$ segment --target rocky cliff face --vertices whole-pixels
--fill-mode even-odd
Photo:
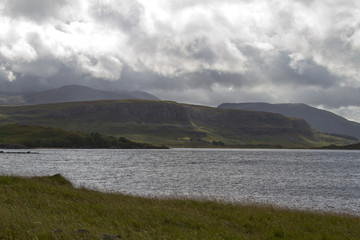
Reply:
[[[110,101],[98,101],[100,102],[86,103],[88,104],[81,103],[77,103],[58,105],[63,107],[58,108],[54,111],[45,111],[42,115],[46,118],[60,117],[69,118],[80,118],[89,121],[116,122],[121,123],[126,123],[130,122],[140,124],[172,124],[189,125],[190,121],[185,108],[180,105],[166,102],[156,101]]]
[[[301,143],[306,139],[314,142],[318,138],[317,133],[304,120],[288,118],[280,114],[215,108],[161,101],[127,100],[83,102],[17,107],[4,107],[0,108],[3,115],[0,122],[14,122],[28,124],[44,125],[80,131],[96,131],[117,136],[122,135],[149,139],[169,139],[175,141],[189,141],[208,142],[219,140],[242,144],[247,142],[268,143],[285,143],[289,141]]]
[[[43,118],[63,117],[64,118],[81,118],[87,121],[97,121],[126,123],[130,122],[140,124],[168,124],[190,126],[192,122],[213,127],[226,129],[239,134],[243,133],[259,135],[265,134],[307,134],[308,136],[312,134],[311,128],[303,119],[290,119],[279,114],[236,110],[228,110],[192,105],[183,105],[170,102],[153,101],[149,102],[145,101],[132,101],[118,102],[105,101],[92,104],[86,104],[78,103],[68,104],[61,108],[54,111],[44,111]]]
[[[293,135],[291,136],[299,135],[303,135],[308,137],[312,137],[314,132],[312,130],[309,124],[305,121],[301,119],[290,119],[279,114],[247,111],[218,109],[197,107],[203,109],[203,111],[198,111],[194,108],[188,108],[188,112],[191,119],[219,128],[224,129],[235,134],[264,135]]]

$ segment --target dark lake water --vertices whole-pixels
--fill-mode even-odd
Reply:
[[[119,192],[128,194],[146,196],[171,196],[204,197],[229,201],[263,203],[292,208],[341,212],[360,215],[360,151],[287,150],[251,150],[183,149],[157,150],[68,150],[49,149],[45,150],[36,150],[40,154],[0,154],[0,175],[34,176],[51,175],[60,173],[67,178],[76,186],[82,186],[103,191]]]

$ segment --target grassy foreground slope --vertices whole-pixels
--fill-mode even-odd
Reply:
[[[150,199],[114,194],[101,193],[84,189],[74,189],[70,183],[60,175],[49,177],[22,178],[16,177],[0,177],[0,239],[101,239],[100,235],[107,234],[111,236],[121,236],[121,239],[219,239],[316,239],[322,240],[339,239],[359,239],[360,233],[360,218],[356,217],[303,212],[299,211],[278,209],[271,207],[225,204],[208,201],[184,200],[172,200]]]
[[[75,131],[88,132],[98,132],[108,135],[122,136],[134,141],[177,147],[211,147],[215,146],[240,147],[258,146],[283,147],[315,147],[333,144],[342,145],[354,143],[355,142],[347,139],[325,135],[314,130],[303,119],[288,118],[279,114],[228,109],[221,109],[203,106],[182,104],[164,101],[126,100],[107,100],[105,101],[81,102],[54,104],[10,107],[0,106],[0,124],[15,123],[55,127]]]

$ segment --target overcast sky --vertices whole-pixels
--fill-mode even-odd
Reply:
[[[274,103],[301,102],[333,111],[354,120],[360,121],[360,1],[350,0],[195,0],[0,0],[0,92],[16,92],[41,90],[71,84],[80,84],[103,89],[144,90],[161,98],[184,102],[216,106],[224,102],[243,102],[262,101]]]

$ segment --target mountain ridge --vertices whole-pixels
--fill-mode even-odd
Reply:
[[[301,118],[308,122],[313,128],[325,133],[352,136],[360,139],[360,123],[350,121],[345,118],[328,111],[320,109],[318,109],[302,103],[294,103],[296,104],[289,103],[273,104],[262,102],[249,102],[247,103],[224,103],[219,105],[218,108],[235,109],[253,111],[257,111],[278,113],[288,117],[292,117]]]
[[[97,132],[108,135],[122,136],[134,141],[151,143],[157,145],[166,145],[172,147],[211,147],[217,144],[232,147],[259,146],[300,147],[322,146],[333,144],[346,144],[355,142],[321,134],[311,128],[309,124],[302,119],[288,118],[280,114],[216,108],[198,105],[183,104],[169,101],[139,100],[131,99],[127,100],[106,100],[86,102],[78,102],[20,106],[13,107],[7,106],[0,107],[0,124],[8,124],[13,123],[54,127],[75,131],[86,132]]]
[[[141,91],[123,91],[119,90],[111,91],[100,90],[85,86],[72,84],[74,85],[68,85],[57,88],[51,89],[45,91],[26,93],[18,95],[10,94],[0,94],[0,104],[4,105],[5,104],[31,104],[38,104],[61,103],[68,102],[89,101],[104,100],[113,99],[111,100],[120,99],[136,99],[157,100],[161,100],[155,96],[145,92]]]

